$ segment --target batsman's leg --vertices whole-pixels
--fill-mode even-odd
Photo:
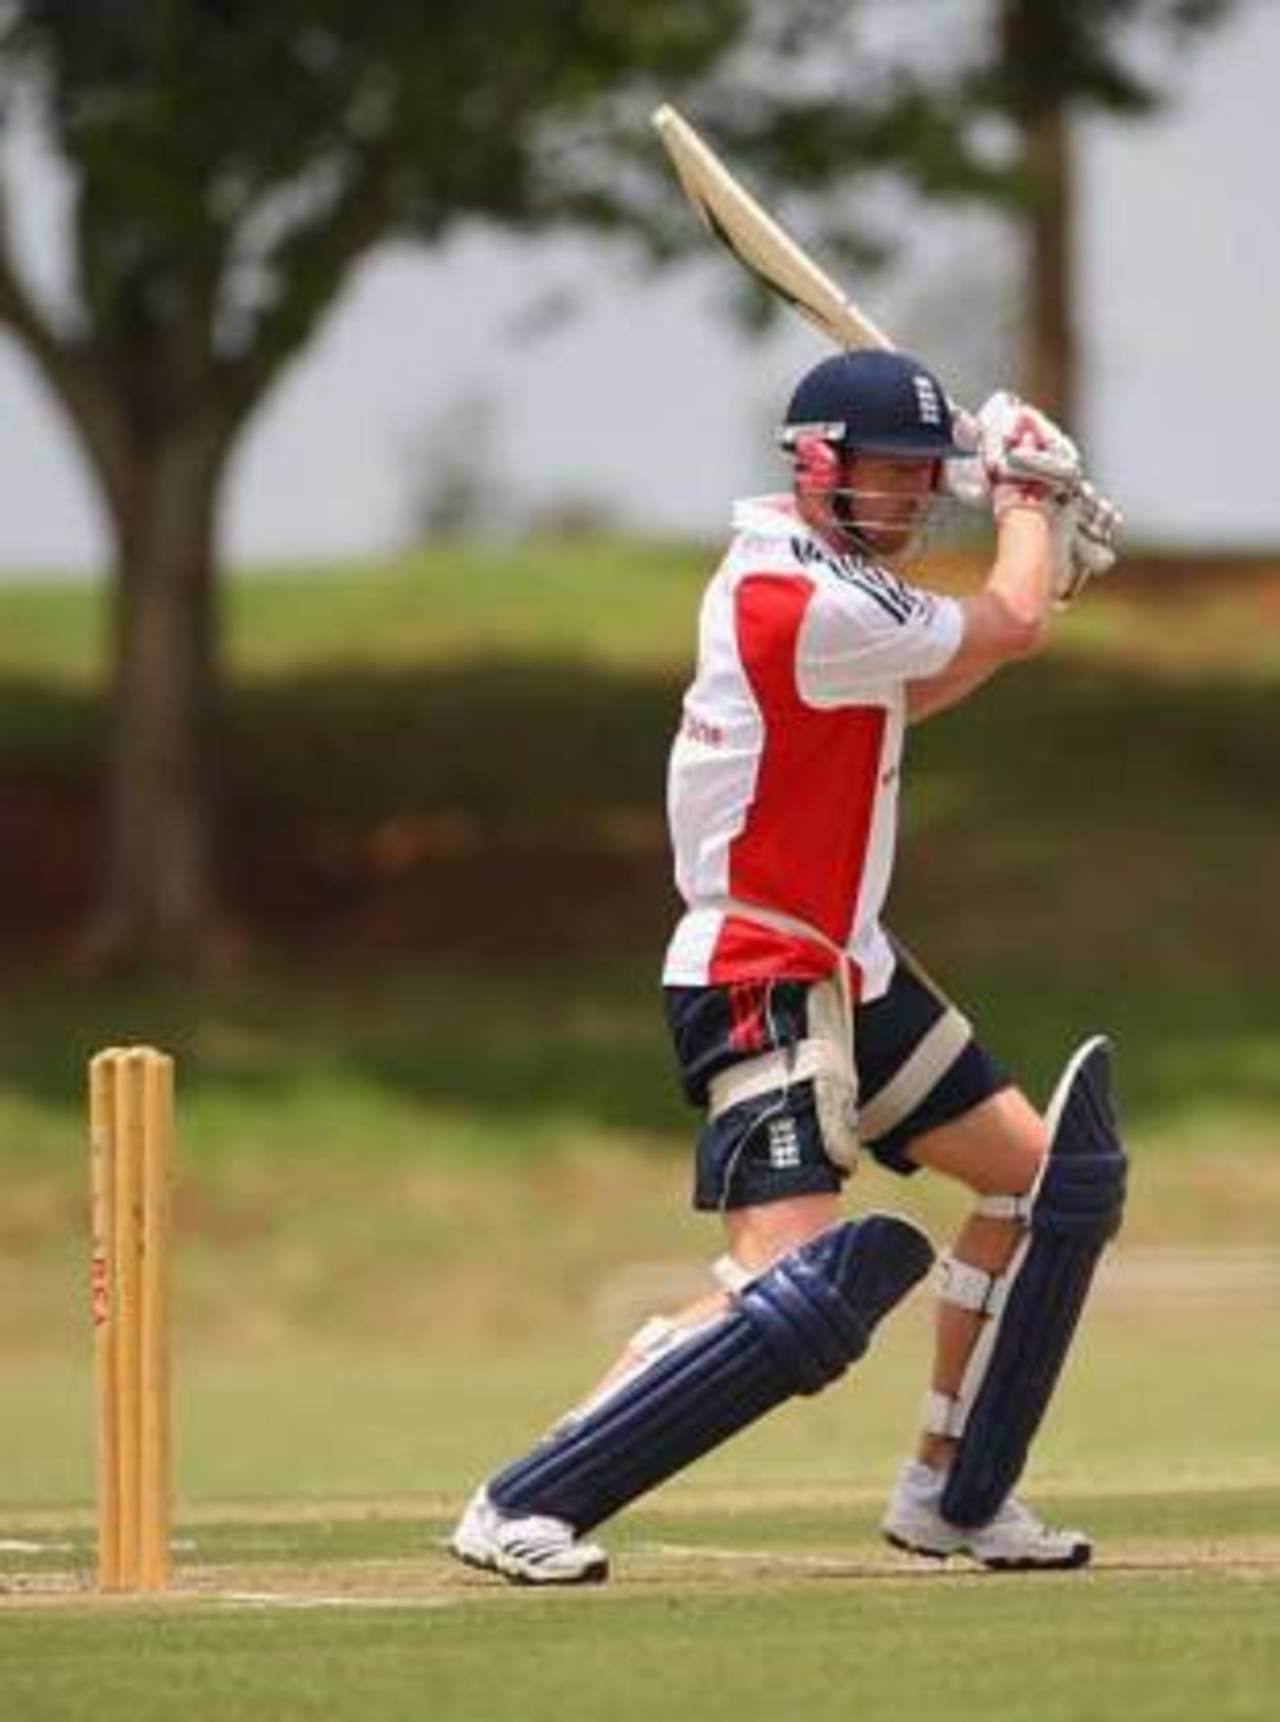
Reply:
[[[1103,1247],[1118,1227],[1124,1200],[1125,1162],[1110,1101],[1110,1061],[1106,1042],[1096,1037],[1073,1055],[1042,1123],[1022,1096],[1009,1089],[913,1143],[912,1157],[969,1185],[978,1196],[977,1208],[941,1264],[935,1364],[919,1455],[900,1475],[883,1529],[894,1544],[939,1557],[962,1551],[993,1567],[1058,1567],[1083,1565],[1092,1549],[1084,1535],[1045,1528],[1011,1493],[1055,1386]]]
[[[700,1319],[677,1318],[646,1325],[633,1344],[630,1365],[616,1372],[527,1455],[501,1471],[471,1500],[450,1545],[460,1558],[521,1583],[562,1583],[604,1578],[608,1559],[583,1534],[795,1394],[816,1394],[865,1352],[875,1326],[929,1269],[933,1251],[921,1232],[900,1218],[875,1213],[857,1222],[836,1223],[753,1272],[749,1250],[783,1240],[787,1226],[755,1227],[741,1219],[731,1235],[748,1256],[736,1263],[735,1286]]]

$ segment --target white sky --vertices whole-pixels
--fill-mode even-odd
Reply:
[[[567,242],[530,246],[475,232],[432,255],[391,247],[369,260],[311,348],[253,422],[232,470],[222,525],[235,560],[361,553],[391,547],[405,528],[412,456],[431,424],[467,397],[492,400],[496,414],[495,489],[527,500],[597,499],[628,524],[711,534],[721,529],[728,496],[770,480],[769,427],[795,374],[826,351],[819,338],[789,318],[766,338],[741,335],[725,319],[730,262],[714,251],[698,266],[651,277],[630,258]],[[1138,532],[1166,539],[1280,543],[1280,490],[1273,451],[1279,373],[1274,284],[1280,276],[1280,227],[1275,218],[1280,6],[1255,4],[1198,48],[1182,76],[1182,97],[1168,117],[1136,126],[1091,125],[1084,137],[1081,310],[1086,346],[1085,453]],[[4,339],[0,356],[0,570],[79,569],[102,561],[106,540],[75,446],[22,356]],[[906,279],[858,289],[876,315],[941,368],[963,354],[962,380],[973,383],[976,356],[1000,345],[977,327],[1004,254],[986,226],[927,215]],[[17,160],[20,232],[38,268],[56,208],[56,189],[37,161]],[[536,338],[516,332],[522,312],[564,286],[583,302],[577,317]]]

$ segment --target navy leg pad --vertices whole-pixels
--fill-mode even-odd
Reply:
[[[999,1320],[999,1326],[942,1495],[941,1513],[962,1528],[984,1524],[994,1515],[1022,1472],[1030,1445],[1054,1391],[1103,1248],[1119,1229],[1124,1207],[1127,1163],[1110,1097],[1110,1059],[1106,1041],[1092,1042],[1068,1078],[1042,1177],[1031,1208],[1030,1235]]]
[[[568,1427],[561,1427],[525,1457],[503,1470],[488,1485],[489,1498],[506,1514],[551,1514],[584,1533],[794,1395],[820,1392],[866,1350],[874,1327],[930,1269],[933,1250],[920,1230],[896,1217],[875,1214],[833,1228],[787,1255],[738,1294],[725,1317],[698,1330]]]

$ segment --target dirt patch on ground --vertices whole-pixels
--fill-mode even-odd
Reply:
[[[151,1597],[100,1596],[95,1592],[86,1515],[24,1515],[29,1566],[0,1578],[0,1615],[9,1610],[373,1609],[519,1605],[536,1595],[564,1603],[573,1591],[531,1592],[454,1562],[443,1540],[460,1502],[435,1495],[366,1501],[256,1503],[232,1509],[226,1504],[191,1514],[174,1549],[179,1562],[170,1591]],[[958,1558],[942,1563],[905,1555],[881,1546],[874,1528],[883,1490],[864,1486],[766,1485],[704,1488],[647,1502],[630,1538],[619,1537],[612,1581],[603,1593],[616,1600],[646,1594],[732,1593],[760,1587],[863,1586],[1014,1582]],[[1280,1579],[1280,1534],[1275,1528],[1276,1478],[1247,1489],[1207,1476],[1193,1485],[1102,1488],[1063,1498],[1060,1510],[1085,1519],[1128,1501],[1135,1522],[1159,1503],[1170,1517],[1168,1534],[1104,1535],[1089,1572],[1055,1575],[1047,1582],[1099,1584],[1114,1578],[1162,1579],[1199,1575],[1273,1583]],[[323,1535],[344,1526],[384,1527],[402,1543],[395,1554],[341,1553]],[[257,1552],[251,1558],[217,1558],[212,1530],[229,1537],[252,1527]],[[11,1557],[20,1545],[0,1524],[0,1539]],[[78,1552],[57,1571],[46,1563],[72,1550]],[[402,1552],[406,1529],[420,1552]],[[279,1531],[264,1543],[261,1527]],[[1191,1516],[1205,1528],[1185,1529]]]
[[[412,1561],[369,1559],[289,1564],[208,1566],[180,1575],[170,1592],[145,1598],[98,1596],[87,1579],[58,1575],[11,1579],[0,1597],[0,1614],[19,1609],[52,1610],[73,1608],[120,1612],[204,1609],[438,1609],[463,1605],[512,1606],[550,1599],[564,1606],[575,1591],[533,1591],[456,1565],[442,1554]],[[940,1563],[888,1552],[808,1552],[683,1542],[665,1538],[634,1545],[620,1558],[609,1586],[590,1592],[619,1600],[645,1593],[729,1593],[771,1585],[780,1587],[945,1584],[1014,1582],[962,1560]],[[1280,1580],[1280,1537],[1204,1539],[1113,1541],[1084,1574],[1038,1575],[1037,1582],[1098,1584],[1113,1576],[1162,1578],[1198,1574],[1272,1582]]]

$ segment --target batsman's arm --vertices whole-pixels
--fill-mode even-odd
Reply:
[[[948,664],[936,675],[907,684],[907,717],[914,723],[961,702],[1003,665],[1030,657],[1041,649],[1047,638],[1051,609],[1051,582],[1054,550],[1051,523],[1043,509],[1013,506],[999,522],[995,559],[980,590],[960,600],[965,624],[960,644]]]

